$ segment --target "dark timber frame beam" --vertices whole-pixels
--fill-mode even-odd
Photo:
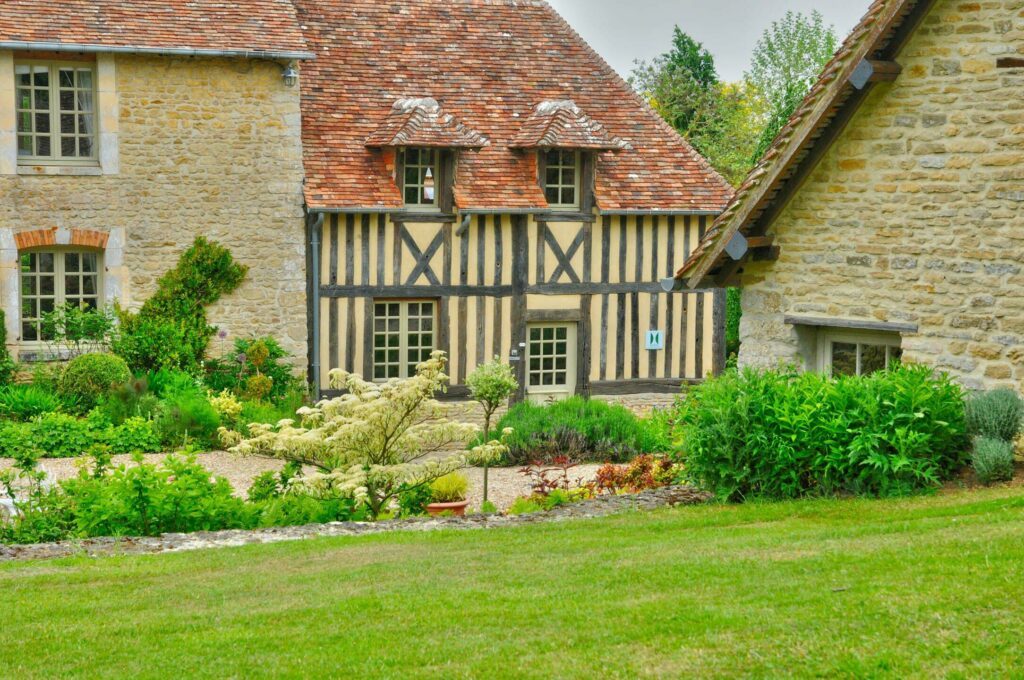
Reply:
[[[850,82],[852,86],[860,91],[872,83],[885,82],[894,82],[902,72],[902,66],[896,62],[870,59],[864,59],[858,65],[850,77]]]

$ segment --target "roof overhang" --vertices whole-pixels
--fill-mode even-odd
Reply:
[[[217,57],[274,60],[315,60],[315,54],[311,52],[301,51],[245,50],[244,49],[232,50],[199,49],[184,47],[166,47],[82,44],[59,42],[40,42],[0,41],[0,49],[20,51],[36,51],[82,53],[102,53],[197,57]]]

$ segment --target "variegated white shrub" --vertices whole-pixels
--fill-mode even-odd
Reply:
[[[448,421],[446,407],[434,398],[447,388],[446,359],[443,352],[435,352],[430,359],[419,366],[414,377],[381,384],[366,382],[359,376],[340,370],[330,371],[331,387],[347,391],[341,396],[298,411],[299,423],[284,420],[276,425],[250,425],[251,436],[232,449],[235,453],[278,458],[314,467],[320,472],[298,478],[292,482],[302,492],[324,498],[347,497],[365,502],[374,517],[387,510],[398,494],[405,490],[429,484],[437,478],[466,467],[494,462],[506,452],[504,443],[494,441],[454,454],[479,435],[480,428],[475,425]]]

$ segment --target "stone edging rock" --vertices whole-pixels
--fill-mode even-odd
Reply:
[[[185,534],[170,534],[149,538],[101,538],[33,545],[0,545],[0,561],[50,559],[73,556],[87,556],[94,557],[127,554],[145,554],[275,543],[321,537],[366,535],[397,531],[421,531],[482,529],[607,516],[631,510],[650,510],[663,507],[700,504],[711,500],[711,495],[690,487],[678,486],[649,491],[634,495],[606,496],[557,508],[552,511],[512,516],[494,514],[469,516],[464,518],[418,518],[377,522],[342,522],[326,524],[253,530],[234,530]]]

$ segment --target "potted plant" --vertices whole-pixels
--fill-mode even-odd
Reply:
[[[437,479],[431,484],[432,502],[425,507],[430,516],[438,516],[449,512],[457,516],[464,516],[469,503],[466,499],[468,488],[468,480],[462,473],[454,472]]]

